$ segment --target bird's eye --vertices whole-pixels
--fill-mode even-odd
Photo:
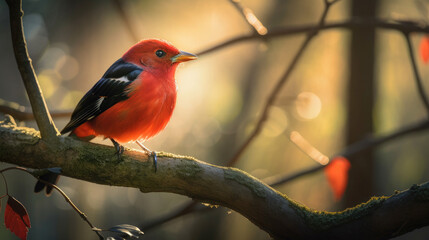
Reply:
[[[166,55],[166,52],[162,50],[157,50],[155,54],[156,54],[156,56],[160,58]]]

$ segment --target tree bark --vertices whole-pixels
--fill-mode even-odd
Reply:
[[[9,115],[0,124],[0,161],[35,169],[58,167],[62,168],[62,175],[104,185],[131,187],[137,188],[144,192],[168,192],[185,195],[196,200],[212,204],[225,206],[240,213],[276,239],[385,239],[403,234],[412,230],[429,224],[429,183],[413,187],[409,190],[387,197],[374,198],[366,203],[345,211],[334,213],[314,211],[298,203],[241,170],[211,165],[192,158],[160,152],[158,160],[158,170],[155,174],[152,162],[144,152],[127,149],[123,156],[123,161],[118,162],[114,148],[106,146],[80,141],[70,137],[59,137],[59,141],[49,142],[42,139],[39,132],[30,128],[18,127]],[[44,171],[34,171],[35,176]]]

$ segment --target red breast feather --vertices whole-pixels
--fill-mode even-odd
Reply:
[[[173,79],[165,79],[169,76],[157,76],[157,77],[147,72],[143,72],[141,77],[131,84],[132,90],[130,94],[130,98],[125,101],[120,102],[111,107],[95,118],[82,125],[76,129],[83,128],[87,125],[94,131],[94,135],[101,135],[107,138],[114,138],[117,142],[124,143],[140,139],[146,140],[154,136],[165,128],[171,117],[176,103],[176,86]],[[165,81],[174,83],[172,84],[161,84]]]

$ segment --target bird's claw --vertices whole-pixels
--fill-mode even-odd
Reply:
[[[124,146],[120,145],[119,143],[112,139],[111,140],[115,147],[117,156],[118,158],[118,162],[121,162],[122,160],[122,158],[121,157],[125,149]]]
[[[152,151],[150,154],[153,158],[154,167],[155,171],[156,174],[157,170],[157,155],[155,151]]]
[[[122,162],[122,157],[121,157],[123,153],[125,148],[123,147],[125,146],[119,145],[119,147],[116,147],[116,151],[119,163],[121,160]]]
[[[157,155],[155,151],[152,151],[146,147],[138,140],[136,140],[136,142],[148,155],[148,157],[152,156],[153,158],[155,173],[157,172]]]

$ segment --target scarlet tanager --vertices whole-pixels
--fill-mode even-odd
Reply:
[[[171,117],[176,103],[177,89],[175,78],[175,72],[179,63],[196,59],[196,55],[181,51],[166,41],[155,39],[147,39],[139,42],[133,46],[118,60],[109,68],[101,78],[80,100],[72,114],[71,119],[61,132],[62,135],[71,131],[71,134],[83,139],[89,140],[97,136],[102,136],[111,140],[115,146],[119,159],[125,148],[120,144],[136,141],[144,150],[153,155],[156,171],[156,153],[148,150],[139,140],[146,140],[154,136],[165,128]],[[56,182],[57,178],[52,173],[45,176],[47,181]],[[36,193],[44,189],[45,184],[38,182],[35,188]],[[47,195],[51,192],[52,188],[46,187]]]

